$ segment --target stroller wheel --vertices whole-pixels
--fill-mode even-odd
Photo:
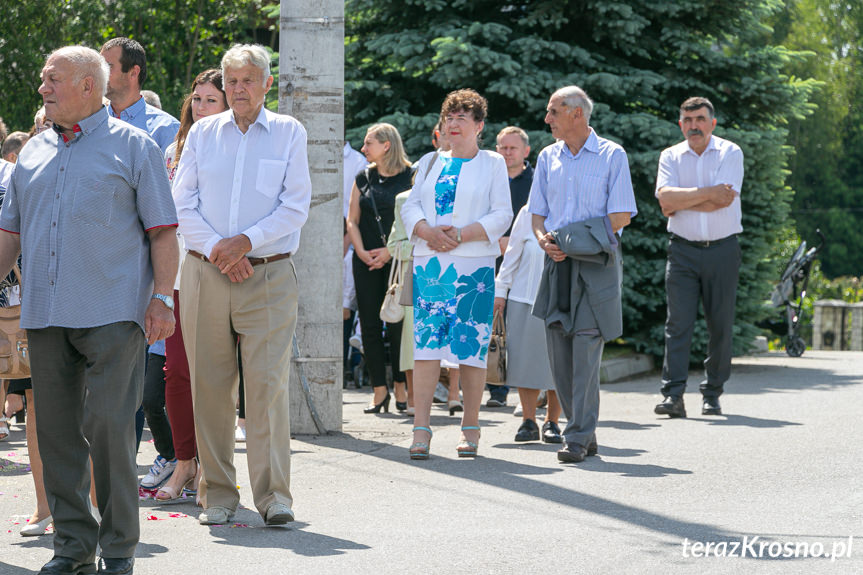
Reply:
[[[806,349],[806,342],[802,337],[794,335],[796,336],[788,336],[786,339],[786,353],[792,357],[798,357],[802,356]]]

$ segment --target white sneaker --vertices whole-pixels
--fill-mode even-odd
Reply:
[[[440,382],[438,382],[434,393],[433,400],[434,403],[448,403],[449,394],[449,390]]]
[[[147,475],[141,481],[140,485],[145,488],[151,489],[159,486],[169,479],[173,472],[176,466],[177,460],[168,461],[161,456],[157,456]]]
[[[548,400],[547,398],[547,394],[545,390],[542,390],[539,395],[538,397],[537,404],[537,408],[545,408],[547,405]]]
[[[523,415],[523,410],[521,402],[519,402],[516,406],[514,412],[513,411],[513,416],[520,417]]]
[[[235,430],[235,442],[242,443],[246,442],[246,431],[244,427],[237,426]]]
[[[349,345],[355,348],[361,352],[359,353],[363,353],[362,339],[359,335],[355,333],[355,334],[351,335],[349,339]]]

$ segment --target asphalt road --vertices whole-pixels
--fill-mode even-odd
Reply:
[[[253,508],[242,444],[236,451],[243,505],[232,526],[199,526],[195,504],[162,505],[141,501],[142,532],[135,572],[142,575],[229,574],[361,574],[658,573],[863,573],[863,443],[860,439],[860,411],[863,404],[863,352],[807,352],[801,359],[775,354],[735,359],[732,378],[722,399],[724,417],[701,416],[696,373],[686,396],[689,419],[672,420],[652,414],[658,396],[658,374],[603,386],[598,437],[600,454],[577,466],[557,463],[553,446],[540,443],[517,444],[512,440],[520,421],[511,415],[517,394],[510,393],[510,408],[482,408],[480,454],[476,460],[457,459],[458,420],[435,407],[430,461],[409,461],[411,419],[395,414],[363,415],[371,391],[345,391],[344,432],[327,436],[294,437],[292,483],[297,521],[287,527],[267,528]],[[34,574],[52,555],[52,536],[24,539],[17,532],[34,508],[30,475],[9,462],[27,463],[23,432],[19,427],[0,447],[0,520],[0,575]],[[145,443],[138,458],[142,476],[155,455],[151,443]]]

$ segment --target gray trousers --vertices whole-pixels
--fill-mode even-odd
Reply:
[[[670,240],[668,246],[668,257],[666,270],[667,318],[665,329],[665,351],[662,374],[662,395],[668,397],[681,397],[685,390],[689,367],[691,341],[697,316],[699,299],[702,301],[709,338],[707,356],[704,362],[706,380],[700,384],[702,396],[718,398],[722,394],[724,383],[731,377],[732,341],[737,287],[741,257],[739,243],[735,237],[705,248],[690,245],[680,241]]]
[[[144,333],[135,322],[119,322],[93,328],[73,328],[51,327],[28,331],[34,398],[38,423],[37,434],[44,470],[44,483],[55,528],[54,545],[55,555],[87,562],[94,562],[97,544],[101,545],[103,558],[133,557],[140,533],[135,452],[135,413],[142,400],[145,353]],[[97,498],[102,520],[99,525],[89,512],[90,465],[88,457],[92,457]]]
[[[546,337],[551,370],[558,397],[567,423],[563,431],[564,440],[570,445],[579,445],[586,448],[594,440],[598,417],[600,382],[599,374],[604,342],[600,335],[595,317],[583,289],[582,296],[577,305],[575,320],[575,335],[570,335],[561,330],[546,328]]]

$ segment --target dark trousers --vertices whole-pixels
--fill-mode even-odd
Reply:
[[[370,270],[355,254],[352,267],[355,282],[358,310],[362,335],[363,353],[372,385],[376,387],[386,385],[386,361],[383,337],[383,324],[379,314],[388,287],[390,264],[376,270]],[[402,322],[387,325],[387,335],[390,345],[390,355],[394,381],[405,382],[405,374],[399,370],[399,357]]]
[[[146,420],[154,440],[154,445],[159,455],[169,461],[173,460],[175,456],[171,427],[165,407],[166,391],[164,366],[165,362],[165,356],[149,353],[147,357],[142,406]]]
[[[678,240],[669,240],[666,272],[667,318],[665,329],[665,352],[662,374],[662,395],[668,397],[680,397],[684,394],[689,369],[690,347],[700,299],[703,305],[709,339],[707,357],[704,362],[706,380],[699,385],[703,397],[719,397],[723,391],[723,384],[731,377],[732,341],[737,287],[741,254],[737,237],[704,248],[693,246]]]
[[[119,322],[93,328],[71,328],[51,327],[28,331],[34,396],[38,421],[37,434],[44,470],[44,480],[49,507],[55,524],[54,551],[56,555],[87,562],[94,562],[97,543],[101,546],[103,558],[133,557],[140,534],[137,485],[138,481],[134,447],[134,415],[142,399],[145,357],[144,333],[135,322]],[[88,457],[92,457],[98,505],[102,518],[100,525],[89,512],[90,465]]]

